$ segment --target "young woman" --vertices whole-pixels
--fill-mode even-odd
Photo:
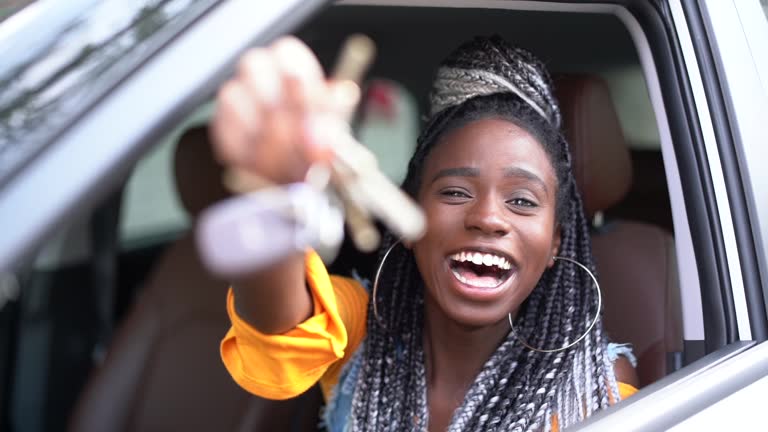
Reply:
[[[403,186],[423,207],[429,224],[424,238],[406,245],[389,236],[382,251],[378,275],[371,294],[356,280],[328,275],[320,259],[311,251],[234,283],[227,302],[233,326],[220,345],[223,361],[236,382],[253,393],[271,399],[293,398],[319,381],[328,402],[323,416],[330,431],[428,430],[433,431],[554,430],[571,425],[634,392],[635,377],[627,356],[618,356],[602,330],[588,227],[571,169],[571,156],[560,132],[561,117],[545,67],[530,54],[495,37],[479,38],[462,45],[439,66],[432,88],[430,118],[420,137]],[[236,77],[221,88],[212,128],[215,148],[224,162],[279,182],[300,181],[310,164],[330,157],[319,113],[342,108],[352,99],[343,86],[325,80],[313,54],[297,40],[288,38],[244,55]]]

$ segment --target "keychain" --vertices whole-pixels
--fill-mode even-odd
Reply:
[[[381,236],[372,221],[377,217],[394,233],[405,240],[414,241],[423,235],[426,225],[425,217],[419,206],[379,170],[375,155],[352,136],[349,122],[354,106],[348,112],[328,113],[325,123],[330,131],[329,143],[335,153],[330,164],[311,166],[304,182],[278,186],[270,184],[247,173],[232,171],[225,174],[225,183],[239,195],[209,208],[201,215],[197,231],[197,240],[204,264],[214,273],[230,277],[252,272],[277,262],[291,254],[313,248],[328,262],[334,257],[343,239],[345,220],[357,248],[367,252],[377,249]],[[374,43],[364,35],[353,35],[346,41],[333,74],[333,79],[354,85],[359,96],[359,85],[374,56]]]

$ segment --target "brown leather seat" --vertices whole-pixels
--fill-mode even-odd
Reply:
[[[615,342],[631,342],[638,360],[637,370],[641,385],[646,385],[664,376],[669,369],[667,353],[682,352],[682,328],[678,281],[673,237],[666,231],[657,226],[626,220],[607,221],[594,229],[592,235],[593,249],[604,299],[604,324],[609,335]],[[583,197],[587,217],[600,219],[601,213],[622,200],[629,189],[632,179],[632,168],[629,151],[606,83],[597,77],[573,75],[561,77],[556,81],[556,91],[562,107],[566,135],[572,150],[575,176]]]
[[[219,356],[219,343],[230,325],[225,308],[227,283],[212,277],[204,270],[197,254],[192,231],[168,247],[158,262],[127,317],[120,325],[103,364],[92,376],[70,422],[71,431],[209,431],[316,430],[321,396],[316,389],[296,399],[288,401],[269,401],[252,396],[236,385],[226,371]],[[196,128],[186,132],[179,141],[175,157],[175,171],[179,195],[184,206],[193,218],[206,206],[228,195],[217,179],[221,177],[220,167],[213,162],[205,128]]]

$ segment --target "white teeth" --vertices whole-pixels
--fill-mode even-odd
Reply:
[[[450,259],[460,262],[471,262],[476,265],[495,266],[508,271],[511,267],[511,265],[507,259],[501,256],[490,254],[486,254],[475,252],[468,252],[462,251],[451,256]]]

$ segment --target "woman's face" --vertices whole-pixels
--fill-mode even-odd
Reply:
[[[552,256],[556,255],[560,240],[555,214],[557,190],[556,175],[542,146],[527,131],[505,120],[489,118],[472,122],[443,136],[426,159],[417,198],[427,214],[428,230],[424,237],[412,245],[417,264],[426,286],[427,295],[452,321],[469,326],[485,326],[497,323],[510,312],[515,312],[533,289],[545,269],[553,263]]]

